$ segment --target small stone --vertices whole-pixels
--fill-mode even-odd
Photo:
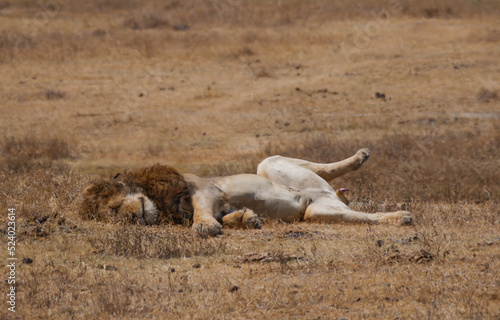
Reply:
[[[375,97],[381,99],[385,100],[386,98],[386,97],[385,93],[377,92],[375,93]]]
[[[239,288],[238,286],[235,286],[231,287],[229,291],[232,293],[236,292],[240,289]]]
[[[173,28],[175,31],[186,31],[190,29],[190,27],[188,25],[184,24],[177,24],[179,25],[174,25]]]

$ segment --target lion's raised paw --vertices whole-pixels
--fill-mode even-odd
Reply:
[[[354,170],[358,170],[369,157],[370,156],[370,152],[368,148],[359,149],[355,156],[357,159],[357,163],[354,168]]]

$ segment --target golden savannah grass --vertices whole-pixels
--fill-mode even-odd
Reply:
[[[499,277],[500,119],[500,5],[493,1],[383,1],[379,0],[345,1],[151,1],[77,0],[45,1],[0,1],[0,92],[2,96],[0,130],[0,200],[3,244],[0,259],[7,261],[7,208],[16,208],[17,306],[15,315],[2,303],[0,318],[25,319],[152,319],[364,319],[494,319],[500,317]],[[77,213],[84,189],[94,178],[160,163],[204,176],[254,172],[261,159],[276,154],[321,162],[344,159],[363,146],[371,149],[371,157],[362,169],[333,181],[334,188],[349,187],[350,207],[367,212],[405,210],[415,214],[415,225],[408,227],[264,222],[262,230],[225,230],[221,237],[203,239],[180,225],[144,226],[83,220]],[[1,292],[7,294],[8,284],[2,280]]]

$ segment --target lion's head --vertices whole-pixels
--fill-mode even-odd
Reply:
[[[83,217],[107,222],[118,221],[134,222],[148,225],[166,222],[171,222],[187,224],[192,223],[193,208],[192,210],[190,191],[184,178],[173,168],[161,165],[156,165],[143,169],[126,171],[108,179],[102,178],[94,182],[86,188],[83,194],[84,198],[80,210]]]
[[[83,194],[84,198],[81,208],[81,214],[85,217],[91,219],[108,222],[115,222],[119,221],[128,222],[132,222],[149,225],[157,223],[159,216],[159,211],[152,201],[137,187],[129,186],[117,181],[102,179],[93,183],[86,188]]]

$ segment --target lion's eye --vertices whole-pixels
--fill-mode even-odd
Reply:
[[[129,211],[129,216],[133,222],[137,221],[137,214],[135,212],[131,211],[130,213]]]

